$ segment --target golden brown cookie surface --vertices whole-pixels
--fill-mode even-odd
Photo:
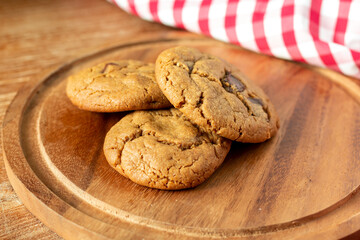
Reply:
[[[150,63],[145,63],[133,60],[123,60],[121,61],[109,61],[81,71],[73,76],[69,77],[67,84],[67,94],[73,104],[84,110],[100,112],[114,112],[134,110],[145,109],[155,109],[171,107],[171,105],[162,93],[155,80],[154,71],[154,64]]]
[[[214,134],[202,132],[188,120],[183,115],[179,110],[173,108],[168,110],[146,111],[136,111],[127,115],[111,128],[106,136],[104,146],[104,152],[107,160],[112,167],[124,176],[141,185],[154,188],[171,190],[188,188],[197,186],[208,178],[221,164],[230,149],[231,141]]]
[[[212,131],[223,137],[240,142],[262,142],[272,137],[276,133],[279,126],[279,121],[273,105],[263,91],[250,80],[245,77],[238,69],[226,62],[214,56],[202,53],[196,49],[187,47],[176,47],[164,51],[158,56],[155,69],[157,81],[162,91],[172,104],[182,112],[193,122],[208,131]]]

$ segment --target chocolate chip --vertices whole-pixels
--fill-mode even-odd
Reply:
[[[231,74],[232,73],[226,72],[226,74],[224,78],[220,80],[224,89],[228,92],[232,93],[239,92],[243,92],[246,88],[244,84],[238,79]]]
[[[110,62],[108,63],[106,63],[104,67],[100,72],[100,73],[104,73],[109,65],[119,66],[119,64]]]
[[[230,73],[228,73],[226,77],[227,82],[231,85],[235,86],[236,90],[239,92],[243,92],[246,88],[244,84],[238,79],[235,77]]]
[[[261,99],[255,98],[253,98],[249,97],[248,100],[253,103],[256,104],[261,105],[259,106],[263,106],[264,105]]]

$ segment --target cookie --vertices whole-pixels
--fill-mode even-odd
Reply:
[[[203,53],[196,49],[187,47],[176,47],[164,51],[159,55],[156,61],[155,71],[158,84],[160,88],[171,103],[193,122],[207,131],[212,131],[221,136],[235,141],[255,143],[264,141],[275,135],[279,126],[279,121],[274,107],[263,91],[244,75],[235,67],[221,59],[211,55]]]
[[[172,107],[159,88],[155,80],[154,71],[154,64],[150,63],[145,63],[133,60],[124,60],[122,61],[109,61],[81,71],[68,79],[66,92],[72,103],[81,109],[90,111],[101,112],[114,112],[134,110],[145,109],[155,109]]]
[[[205,181],[218,168],[225,158],[231,146],[231,141],[221,137],[213,133],[207,133],[202,131],[188,120],[179,110],[173,108],[168,110],[136,111],[127,115],[111,128],[106,136],[104,144],[104,153],[109,164],[122,175],[130,179],[135,183],[153,188],[172,190],[195,187]]]

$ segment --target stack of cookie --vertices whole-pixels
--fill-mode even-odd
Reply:
[[[264,92],[232,65],[218,58],[188,47],[175,47],[162,52],[154,64],[131,60],[106,62],[82,71],[69,78],[67,86],[67,95],[74,104],[83,110],[102,112],[114,112],[136,110],[122,118],[106,135],[104,146],[104,153],[109,164],[122,175],[141,185],[154,188],[171,190],[195,187],[205,181],[220,166],[230,149],[231,141],[254,143],[265,141],[275,135],[280,124],[274,108]]]

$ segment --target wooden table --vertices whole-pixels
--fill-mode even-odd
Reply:
[[[155,34],[159,35],[178,30],[166,27],[159,24],[143,21],[122,11],[105,1],[96,0],[84,1],[79,0],[69,1],[47,1],[43,0],[27,1],[14,0],[0,2],[0,124],[1,126],[7,107],[23,84],[35,77],[40,72],[55,65],[60,65],[88,53],[97,51],[135,37],[140,34]],[[35,239],[62,239],[44,225],[28,211],[17,197],[8,180],[4,166],[3,156],[0,155],[0,203],[1,207],[0,222],[0,239],[30,238]],[[334,81],[340,81],[345,82],[351,93],[352,86],[359,87],[359,81],[328,70],[313,68],[313,70],[318,71]],[[356,238],[360,236],[359,231],[347,238]]]

